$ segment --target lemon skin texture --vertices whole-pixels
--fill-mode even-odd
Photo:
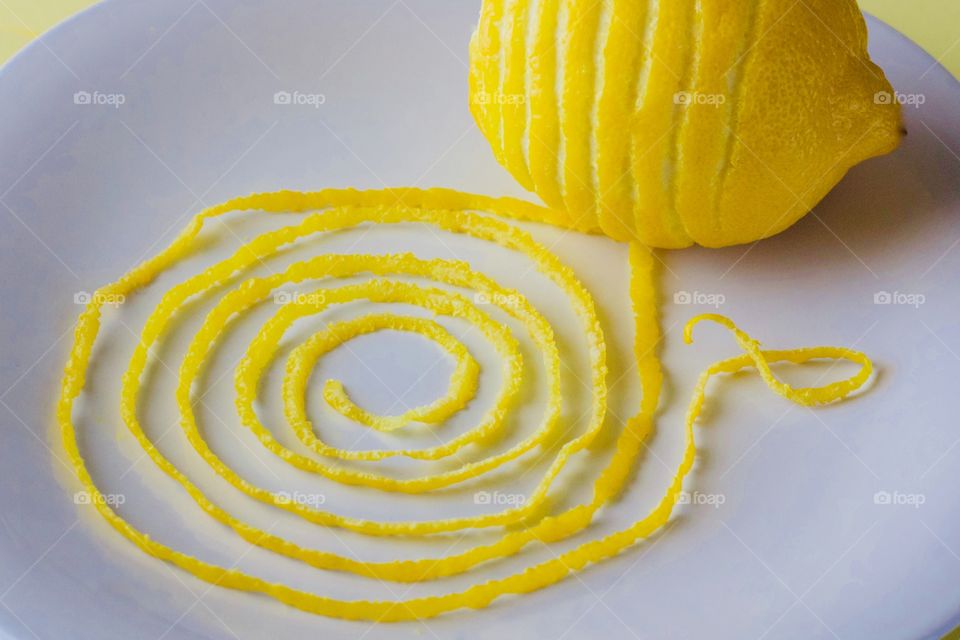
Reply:
[[[523,185],[555,210],[567,212],[578,228],[660,248],[681,248],[695,244],[718,247],[752,242],[782,232],[810,211],[856,163],[895,150],[905,132],[896,95],[881,69],[868,58],[865,19],[853,0],[483,0],[479,23],[470,43],[470,108],[498,161]]]

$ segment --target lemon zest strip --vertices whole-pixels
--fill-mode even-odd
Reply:
[[[251,543],[319,568],[402,582],[419,582],[463,573],[482,563],[513,556],[533,541],[556,542],[583,531],[602,507],[623,490],[636,457],[652,429],[664,376],[656,350],[662,337],[658,323],[653,254],[639,243],[630,245],[630,293],[636,324],[634,351],[643,393],[639,412],[620,431],[611,460],[595,481],[592,501],[528,522],[544,504],[551,483],[568,459],[588,446],[604,426],[606,414],[606,346],[592,299],[568,268],[518,227],[471,211],[480,210],[515,219],[570,224],[561,214],[519,200],[489,198],[447,190],[390,189],[381,191],[327,190],[311,193],[283,191],[238,198],[200,212],[165,250],[99,290],[79,317],[56,409],[66,452],[97,511],[119,532],[145,551],[215,585],[265,594],[299,609],[336,618],[387,621],[424,619],[460,608],[483,608],[499,596],[529,592],[554,583],[589,564],[611,557],[661,528],[668,521],[696,454],[694,426],[704,401],[707,384],[712,376],[753,366],[773,391],[804,406],[838,401],[864,385],[871,375],[870,360],[861,352],[835,347],[767,351],[723,316],[710,314],[692,319],[684,331],[689,343],[695,324],[707,319],[729,328],[745,354],[713,364],[699,378],[685,420],[683,456],[662,498],[650,512],[628,527],[507,576],[476,584],[456,593],[394,601],[344,600],[321,596],[210,563],[168,547],[126,521],[100,493],[81,454],[73,421],[73,405],[83,389],[107,294],[131,294],[153,281],[167,267],[189,254],[205,221],[235,210],[315,212],[298,225],[263,234],[240,248],[233,256],[167,291],[148,320],[123,381],[121,412],[133,435],[159,468],[178,481],[203,510]],[[243,422],[273,448],[248,404],[278,339],[292,320],[350,300],[414,303],[439,315],[460,316],[477,325],[505,359],[508,373],[520,366],[516,341],[459,293],[382,279],[390,274],[418,274],[494,296],[517,295],[518,304],[501,307],[523,323],[539,347],[548,371],[550,394],[543,422],[530,446],[461,467],[468,470],[419,478],[408,484],[372,474],[356,474],[278,449],[273,452],[290,462],[336,479],[387,490],[421,492],[473,478],[542,444],[559,419],[558,351],[549,326],[525,299],[457,261],[421,260],[405,253],[383,256],[323,256],[291,265],[283,274],[246,280],[220,300],[197,333],[182,364],[177,396],[186,437],[217,473],[253,497],[313,521],[376,535],[421,535],[464,528],[519,524],[494,543],[477,546],[452,556],[401,561],[369,562],[300,546],[242,522],[208,498],[154,446],[138,424],[137,398],[150,347],[162,338],[170,320],[188,299],[229,282],[236,274],[301,237],[373,222],[418,222],[492,241],[525,254],[569,296],[584,325],[591,356],[591,378],[594,390],[588,430],[562,446],[527,506],[485,516],[422,522],[378,522],[347,518],[284,500],[239,478],[207,446],[193,415],[193,382],[203,369],[207,355],[232,318],[260,302],[281,284],[370,273],[374,281],[323,289],[323,294],[287,304],[263,327],[237,370],[238,406]],[[311,442],[300,391],[314,356],[361,333],[390,328],[416,332],[446,348],[459,362],[446,397],[398,418],[364,413],[334,388],[327,394],[345,415],[358,416],[369,426],[395,428],[408,419],[438,419],[465,405],[474,390],[472,357],[437,324],[389,314],[365,316],[316,334],[288,359],[284,389],[285,408],[300,437]],[[768,365],[781,360],[798,364],[822,358],[850,360],[862,366],[851,378],[819,387],[795,389],[775,378]],[[475,430],[464,442],[481,444],[512,404],[509,391],[502,392],[487,431]],[[368,460],[417,452],[365,452]],[[457,449],[439,447],[432,455],[443,458]],[[508,378],[504,389],[515,390],[521,379]],[[320,454],[350,457],[321,447]]]

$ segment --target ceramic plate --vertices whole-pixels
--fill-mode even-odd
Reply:
[[[661,496],[681,453],[683,413],[696,376],[708,363],[738,351],[720,328],[700,327],[694,346],[684,346],[679,329],[689,316],[718,309],[771,347],[844,344],[870,353],[879,371],[869,391],[836,406],[810,411],[772,395],[753,373],[714,381],[698,436],[702,451],[685,487],[690,500],[655,537],[550,589],[420,623],[376,625],[315,617],[256,595],[215,588],[137,551],[84,503],[53,426],[53,405],[74,322],[86,295],[160,249],[203,206],[248,192],[331,187],[444,186],[488,194],[527,197],[498,165],[472,121],[466,103],[467,45],[480,2],[419,0],[353,2],[176,0],[160,3],[108,0],[55,28],[0,69],[0,336],[0,425],[0,630],[11,638],[513,638],[934,638],[960,621],[960,429],[956,405],[960,359],[960,87],[934,60],[889,27],[870,20],[871,51],[903,100],[909,134],[897,153],[859,165],[806,219],[782,235],[752,246],[662,253],[663,357],[670,379],[656,431],[626,492],[588,531],[562,544],[533,546],[517,557],[437,584],[396,585],[313,570],[248,545],[210,519],[138,448],[117,414],[119,379],[147,312],[165,289],[284,217],[230,216],[208,230],[202,255],[185,261],[125,304],[107,310],[88,389],[77,413],[80,442],[96,478],[124,516],[161,541],[209,560],[330,596],[391,599],[446,592],[544,560],[578,542],[604,535],[642,516]],[[198,417],[212,447],[244,476],[264,486],[303,492],[337,513],[392,520],[478,513],[525,497],[549,460],[541,455],[428,500],[342,487],[283,467],[236,420],[231,373],[245,346],[271,311],[269,304],[250,313],[219,344],[206,376]],[[327,439],[343,447],[427,446],[469,427],[491,399],[499,381],[496,359],[482,339],[454,323],[450,329],[474,351],[484,369],[480,397],[441,431],[418,428],[389,437],[349,423],[315,402],[321,379],[339,377],[361,406],[387,412],[428,402],[444,391],[452,365],[419,338],[389,333],[359,339],[322,360],[310,386],[310,406]],[[142,420],[163,451],[221,504],[247,519],[306,545],[373,560],[453,553],[490,537],[476,532],[427,541],[377,540],[313,526],[255,504],[216,478],[188,446],[173,407],[174,371],[211,298],[194,304],[150,362]],[[553,323],[564,351],[565,426],[575,434],[589,400],[584,339],[568,302],[520,258],[485,244],[403,225],[346,232],[308,241],[260,270],[324,252],[413,250],[424,256],[457,257],[525,292]],[[597,300],[611,352],[611,434],[637,407],[625,246],[537,225],[525,225],[572,267]],[[578,459],[554,491],[554,509],[584,499],[611,446],[607,437]],[[278,365],[268,372],[259,408],[280,440],[296,446],[280,421]],[[510,433],[533,429],[544,400],[536,368]],[[852,370],[827,365],[777,370],[797,384],[840,378]],[[422,472],[419,466],[389,462],[384,469],[401,475]],[[318,326],[307,323],[289,335],[289,347]],[[336,310],[344,318],[368,307]]]

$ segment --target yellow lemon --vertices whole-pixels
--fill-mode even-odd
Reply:
[[[483,0],[480,22],[469,47],[471,111],[499,160],[523,186],[539,195],[550,208],[569,212],[579,228],[601,232],[617,240],[637,240],[651,247],[676,248],[697,244],[715,247],[754,241],[781,232],[806,214],[856,163],[896,149],[903,132],[899,106],[883,71],[868,59],[866,25],[854,0]]]

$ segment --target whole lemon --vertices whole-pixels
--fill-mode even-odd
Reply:
[[[549,207],[567,212],[581,229],[599,231],[617,240],[637,240],[652,247],[677,248],[694,244],[715,247],[755,241],[786,229],[809,211],[857,162],[895,150],[904,132],[897,96],[881,70],[868,58],[865,21],[854,0],[483,0],[480,21],[470,45],[470,103],[475,119],[499,160],[523,186],[539,195]]]

